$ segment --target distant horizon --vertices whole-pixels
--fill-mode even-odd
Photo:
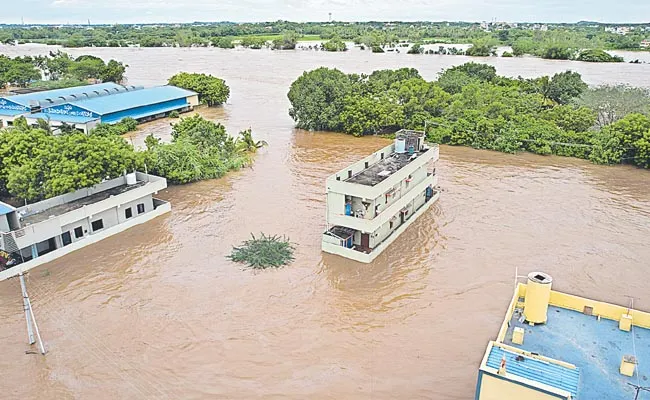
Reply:
[[[544,21],[476,20],[378,20],[344,20],[320,21],[316,20],[308,21],[283,20],[243,21],[232,21],[228,20],[218,21],[168,21],[128,22],[115,22],[111,23],[107,22],[94,22],[86,20],[85,22],[67,23],[53,22],[31,23],[27,21],[23,22],[13,23],[0,22],[0,26],[101,26],[124,25],[183,25],[204,24],[208,25],[227,24],[272,24],[280,21],[284,22],[301,24],[356,23],[442,23],[465,24],[480,24],[484,22],[491,23],[524,24],[540,24],[563,25],[591,24],[604,25],[650,25],[650,20],[646,22],[628,22],[624,21],[608,22],[589,20],[580,20],[572,22]]]
[[[605,0],[531,0],[525,3],[518,0],[492,0],[487,4],[480,0],[439,0],[433,4],[425,0],[402,0],[398,2],[362,0],[196,0],[186,3],[170,2],[166,0],[112,0],[108,2],[101,0],[29,0],[6,8],[0,18],[0,24],[9,25],[24,25],[85,25],[89,19],[92,25],[135,24],[187,24],[207,20],[240,23],[274,22],[280,19],[295,22],[328,22],[330,12],[334,21],[343,22],[435,22],[465,22],[500,21],[526,23],[576,23],[582,21],[591,21],[603,24],[645,24],[650,16],[650,2],[640,2],[636,0],[620,0],[615,4]]]

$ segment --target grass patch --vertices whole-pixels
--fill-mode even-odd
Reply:
[[[285,236],[271,235],[268,236],[261,232],[261,236],[256,238],[252,233],[250,239],[245,241],[238,247],[233,247],[232,253],[227,257],[233,261],[241,263],[247,263],[249,267],[255,269],[278,268],[288,264],[294,260],[293,254],[295,249],[294,245]]]

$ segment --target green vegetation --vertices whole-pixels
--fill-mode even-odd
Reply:
[[[631,163],[646,168],[650,162],[650,131],[646,122],[650,96],[636,89],[616,88],[588,89],[578,73],[569,71],[533,79],[514,79],[498,76],[494,67],[484,64],[469,63],[445,70],[435,82],[424,81],[416,69],[406,69],[376,71],[369,75],[346,74],[335,69],[321,68],[305,73],[292,84],[288,96],[292,106],[289,113],[300,128],[346,132],[357,136],[393,132],[401,128],[423,129],[427,121],[429,141],[507,152],[528,151],[539,154],[553,154],[583,158],[602,163]],[[607,94],[616,93],[617,104],[606,106]],[[631,100],[636,94],[643,100]]]
[[[470,47],[465,51],[465,55],[470,56],[476,56],[485,57],[489,56],[496,55],[496,46],[494,41],[490,40],[480,40],[474,42],[471,47]]]
[[[30,201],[36,201],[59,195],[99,183],[104,179],[117,177],[127,170],[131,170],[137,166],[141,165],[142,159],[121,137],[114,135],[93,134],[89,135],[76,131],[56,136],[50,133],[46,123],[39,124],[39,128],[29,127],[23,117],[17,119],[11,129],[0,130],[0,196],[11,196]]]
[[[168,116],[169,118],[173,118],[175,119],[180,117],[180,113],[179,115],[178,111],[174,110],[175,111],[170,112]]]
[[[235,139],[228,135],[224,126],[204,119],[198,114],[187,118],[183,118],[177,123],[173,124],[172,137],[172,143],[161,143],[152,137],[148,138],[146,142],[148,150],[147,156],[149,169],[153,173],[167,178],[171,183],[182,184],[207,179],[219,178],[229,171],[238,169],[248,164],[250,160],[245,151],[238,151]]]
[[[249,268],[258,269],[265,269],[270,267],[277,268],[288,264],[295,259],[293,255],[295,248],[286,237],[281,237],[276,235],[268,236],[263,233],[257,238],[251,233],[251,239],[245,241],[238,247],[233,247],[232,253],[227,257],[233,261],[243,263],[247,263]]]
[[[173,76],[169,79],[168,84],[191,90],[198,93],[200,102],[209,106],[214,106],[222,104],[229,98],[230,90],[223,79],[218,78],[211,75],[181,72]]]
[[[335,52],[344,51],[348,50],[346,44],[339,38],[333,38],[323,44],[323,49],[330,52]]]
[[[278,50],[292,50],[296,47],[299,36],[296,32],[292,31],[286,31],[282,36],[278,38],[273,40],[273,49]]]
[[[407,53],[410,54],[423,54],[424,52],[424,47],[419,43],[415,43],[408,51]]]
[[[404,42],[428,44],[435,43],[473,43],[471,54],[478,56],[491,56],[494,45],[513,46],[513,55],[520,56],[525,54],[552,59],[574,59],[582,49],[607,50],[640,50],[640,42],[647,38],[649,24],[625,24],[632,29],[624,35],[606,30],[616,25],[592,23],[564,24],[549,24],[545,25],[529,23],[518,24],[492,23],[486,28],[477,23],[455,22],[333,22],[325,24],[318,22],[299,23],[284,21],[254,23],[234,23],[154,25],[121,25],[85,27],[65,27],[43,26],[27,28],[23,26],[4,26],[0,31],[0,43],[22,43],[35,42],[73,47],[117,47],[137,45],[144,47],[178,46],[182,47],[214,45],[225,48],[232,48],[234,40],[246,47],[258,49],[271,42],[274,49],[294,49],[296,40],[329,40],[335,38],[345,41],[352,41],[367,48],[394,47]]]
[[[590,50],[583,50],[574,58],[578,61],[593,62],[623,62],[623,58],[619,56],[613,56],[602,50]]]
[[[137,151],[120,136],[138,128],[135,120],[127,118],[114,125],[100,124],[88,134],[82,133],[69,126],[61,127],[59,135],[53,135],[46,121],[38,120],[38,127],[30,127],[23,117],[16,119],[12,127],[0,130],[0,197],[14,197],[32,202],[63,194],[99,183],[104,179],[117,177],[127,170],[148,168],[151,172],[167,178],[172,183],[179,184],[220,177],[229,171],[238,169],[251,163],[253,154],[267,143],[253,140],[250,129],[241,133],[239,139],[233,139],[221,124],[205,120],[197,115],[181,120],[173,126],[172,143],[163,143],[151,136],[146,138],[147,150]]]
[[[59,51],[48,56],[30,56],[10,58],[0,54],[0,88],[8,85],[22,87],[30,86],[51,89],[87,84],[88,80],[97,80],[105,82],[122,82],[127,66],[115,60],[111,60],[107,63],[97,57],[84,55],[74,59],[66,53]],[[50,79],[45,82],[43,74]]]
[[[510,52],[506,51],[504,53],[503,51],[502,57],[507,58],[511,58],[515,56]]]

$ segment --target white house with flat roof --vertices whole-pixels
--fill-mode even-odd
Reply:
[[[167,187],[166,178],[135,172],[106,181],[94,186],[18,208],[0,202],[0,281],[33,268],[134,226],[148,221],[171,210],[171,205],[167,202],[154,198],[153,195]]]
[[[424,132],[403,130],[398,132],[394,143],[382,149],[329,177],[326,182],[327,190],[327,228],[322,237],[322,251],[343,256],[361,262],[370,263],[385,249],[439,198],[438,178],[435,172],[435,163],[439,157],[439,149],[437,145],[430,147],[425,144]]]

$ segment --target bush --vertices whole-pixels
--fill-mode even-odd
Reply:
[[[223,79],[218,78],[211,75],[181,72],[173,76],[169,79],[168,84],[197,92],[201,102],[210,106],[215,106],[224,103],[228,98],[230,94],[230,90]]]
[[[384,51],[382,47],[380,46],[372,46],[372,52],[375,53],[384,53]]]
[[[619,56],[613,56],[602,50],[594,49],[590,49],[581,51],[576,58],[577,61],[592,62],[623,62],[623,58]]]
[[[502,55],[502,57],[507,58],[509,58],[513,57],[513,54],[509,52],[505,51]]]
[[[342,40],[337,38],[334,38],[323,44],[323,49],[330,52],[335,52],[344,51],[348,50],[346,45]]]
[[[170,118],[179,118],[179,116],[180,116],[178,111],[174,110],[175,111],[170,112],[168,116]]]
[[[258,239],[251,233],[252,239],[247,240],[238,247],[233,247],[232,253],[227,257],[233,261],[241,263],[247,263],[249,267],[255,269],[278,268],[287,264],[294,260],[293,255],[295,248],[285,236],[280,237],[276,235],[268,236],[263,233]]]

